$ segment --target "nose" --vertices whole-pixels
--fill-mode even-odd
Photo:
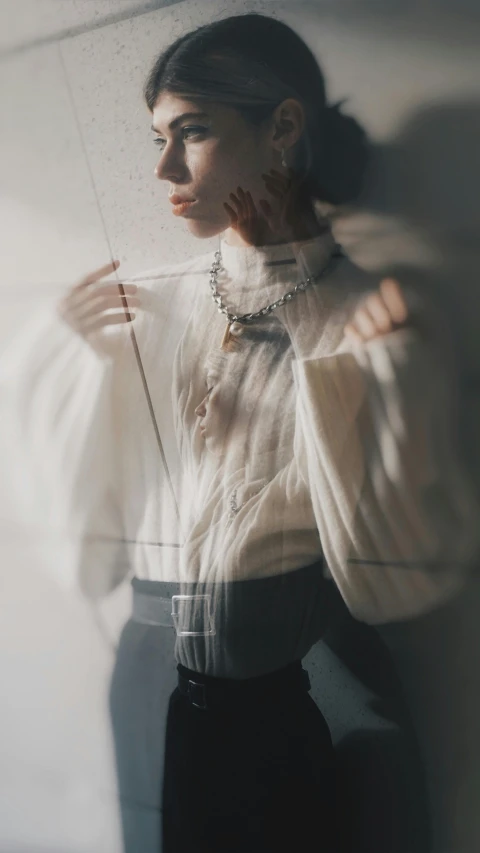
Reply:
[[[205,417],[206,413],[206,396],[197,407],[196,406],[195,413],[196,416],[201,418]]]
[[[185,178],[186,169],[180,155],[167,145],[162,152],[159,160],[154,170],[154,176],[160,180],[168,180],[174,183],[181,183]]]

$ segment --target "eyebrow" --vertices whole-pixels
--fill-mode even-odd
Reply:
[[[208,114],[204,112],[186,112],[173,119],[168,126],[168,130],[174,130],[178,125],[182,121],[186,119],[199,118],[209,118]],[[161,134],[152,124],[151,130],[156,133]]]

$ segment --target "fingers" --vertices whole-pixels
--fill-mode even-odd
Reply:
[[[243,208],[245,208],[246,204],[246,195],[243,189],[239,186],[238,185],[237,190],[238,197]]]
[[[246,196],[249,213],[252,218],[256,216],[257,212],[253,198],[250,192],[251,191],[247,191]]]
[[[358,342],[363,342],[371,340],[393,331],[394,325],[387,312],[387,322],[382,321],[381,326],[377,323],[375,313],[370,311],[369,301],[367,300],[364,305],[356,310],[352,319],[346,326],[344,330],[345,335],[351,340]]]
[[[105,284],[89,290],[83,288],[79,290],[76,288],[67,295],[66,299],[71,306],[79,306],[101,297],[115,297],[122,298],[124,294],[128,296],[133,296],[137,294],[138,287],[134,284],[123,284],[119,283]],[[119,289],[122,287],[123,291]]]
[[[238,227],[241,223],[258,218],[258,213],[253,198],[250,191],[245,191],[238,185],[236,192],[229,193],[229,202],[224,202],[223,205],[225,210],[229,216],[231,227]],[[269,174],[262,174],[268,192],[277,199],[282,200],[291,189],[292,185],[292,180],[290,176],[294,175],[293,170],[289,169],[289,178],[274,169],[271,169]],[[259,206],[266,217],[273,217],[273,210],[266,200],[260,200]]]
[[[230,217],[232,227],[236,227],[240,222],[245,220],[246,217],[245,212],[246,205],[245,198],[245,194],[240,186],[237,189],[237,194],[233,193],[228,194],[231,204],[224,202],[224,207]]]
[[[229,197],[232,203],[236,209],[236,212],[237,218],[241,212],[242,204],[241,206],[240,200],[235,193],[231,192],[229,195]]]
[[[276,186],[280,189],[282,189],[285,191],[293,184],[294,180],[294,175],[293,170],[289,169],[289,173],[287,176],[281,173],[274,169],[271,169],[268,174],[263,172],[262,177],[264,181],[268,181]]]
[[[224,202],[224,207],[230,218],[232,227],[238,226],[240,223],[244,223],[249,220],[254,220],[258,215],[253,198],[249,190],[245,192],[239,185],[235,194],[230,192],[229,197],[231,204]]]
[[[368,309],[366,306],[362,309],[358,309],[355,313],[353,320],[350,324],[354,326],[355,330],[362,340],[370,340],[377,336],[378,332],[374,319],[370,314]]]
[[[292,167],[287,167],[287,174],[282,173],[276,169],[272,168],[269,173],[270,174],[277,178],[288,181],[293,181],[297,179],[298,175]]]
[[[373,333],[374,334],[378,332],[384,334],[388,333],[392,330],[394,322],[386,304],[379,293],[373,293],[368,299],[366,309],[371,321],[370,326],[374,326]]]
[[[238,214],[241,215],[245,213],[245,194],[241,187],[237,187],[237,194],[233,193],[234,192],[230,193],[230,198],[237,209]]]
[[[107,314],[96,318],[80,329],[82,336],[87,337],[105,327],[115,325],[120,325],[132,322],[135,318],[136,314],[129,314],[128,318],[126,314]]]
[[[252,197],[250,191],[244,192],[240,185],[237,189],[237,191],[241,208],[241,213],[244,220],[253,220],[258,214]]]
[[[380,285],[380,292],[384,302],[387,307],[394,322],[398,324],[402,324],[406,322],[408,315],[408,310],[406,302],[399,284],[395,279],[387,278],[382,281]]]
[[[301,198],[301,189],[300,184],[293,170],[289,168],[287,176],[272,168],[268,174],[262,174],[266,189],[275,201],[275,206],[278,210],[278,226],[283,229],[287,228],[293,238],[299,233],[309,232],[310,225],[307,221],[306,214],[308,207],[306,200]],[[268,212],[262,207],[266,216]]]
[[[101,314],[109,310],[118,310],[123,309],[124,314],[126,312],[131,313],[130,308],[138,308],[140,305],[140,300],[136,297],[129,297],[128,300],[123,298],[105,296],[97,300],[93,300],[81,311],[77,313],[77,319],[80,323],[86,320]]]
[[[259,200],[259,205],[266,218],[269,220],[273,217],[273,211],[271,205],[264,199]]]
[[[265,185],[268,192],[276,198],[281,199],[285,197],[288,188],[284,188],[278,181],[275,181],[267,176],[263,175],[262,176],[264,179]]]
[[[262,177],[267,187],[272,193],[282,198],[286,196],[295,194],[298,189],[299,185],[297,177],[295,173],[292,169],[288,169],[288,175],[286,176],[272,168],[268,174],[264,173],[263,172]]]
[[[238,217],[236,213],[233,209],[228,203],[224,202],[223,205],[230,218],[230,221],[231,227],[235,227],[238,221]]]
[[[68,315],[64,318],[71,328],[86,339],[92,332],[110,325],[117,325],[129,323],[135,318],[136,314],[128,310],[134,306],[129,306],[129,308],[117,313],[105,313],[105,311],[90,311],[86,313],[81,317],[75,316],[73,317]]]
[[[363,343],[363,337],[357,329],[354,323],[355,322],[351,322],[346,325],[344,329],[344,336],[354,343]]]
[[[392,279],[386,279],[381,282],[379,290],[369,295],[361,306],[356,310],[352,319],[345,327],[344,332],[346,337],[355,342],[365,342],[389,333],[408,322],[408,308],[399,283]]]
[[[72,320],[66,316],[64,319],[73,330],[84,338],[87,339],[91,333],[110,325],[123,325],[131,322],[136,318],[136,313],[124,311],[123,313],[107,314],[103,313],[90,317],[85,317],[80,320]]]
[[[136,284],[120,284],[106,284],[93,288],[84,286],[80,288],[75,287],[59,305],[59,313],[68,324],[77,332],[86,337],[92,329],[92,323],[96,329],[106,325],[130,322],[135,316],[130,309],[140,307],[141,303],[137,293],[138,289]],[[119,312],[114,314],[108,313],[113,311]]]
[[[114,259],[114,261],[97,269],[81,279],[77,286],[79,288],[83,288],[94,283],[120,267],[120,261]]]
[[[137,295],[137,285],[131,284],[122,285],[123,293],[120,289],[120,283],[100,286],[94,289],[88,289],[84,288],[80,289],[76,288],[68,293],[62,304],[64,311],[81,314],[83,309],[103,298],[111,298],[118,301],[121,305],[124,295],[129,297]]]
[[[269,174],[270,174],[276,178],[280,179],[283,181],[288,181],[290,177],[294,174],[292,169],[290,167],[288,170],[288,174],[287,176],[284,174],[273,168],[269,170]]]

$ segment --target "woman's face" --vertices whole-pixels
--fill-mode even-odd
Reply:
[[[213,383],[211,379],[206,383],[208,387],[204,398],[195,410],[195,414],[199,419],[199,426],[201,435],[208,450],[216,456],[223,456],[226,452],[226,442],[232,417],[233,401],[225,398],[225,393],[222,400],[221,383]]]
[[[272,168],[274,155],[267,128],[257,129],[246,122],[238,111],[226,106],[187,100],[169,93],[164,93],[159,96],[154,109],[152,128],[160,155],[155,171],[156,178],[168,182],[168,194],[172,201],[193,203],[173,205],[172,213],[185,218],[189,229],[196,237],[205,238],[215,236],[229,227],[229,218],[223,206],[224,202],[230,202],[229,193],[237,191],[238,186],[250,191],[255,202],[265,197],[265,186],[260,175]]]
[[[224,456],[230,451],[238,453],[245,441],[248,427],[248,413],[241,401],[238,388],[226,379],[207,374],[206,393],[204,398],[194,411],[199,420],[200,432],[207,449],[215,456]]]

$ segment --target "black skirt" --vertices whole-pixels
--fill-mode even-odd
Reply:
[[[335,841],[335,775],[333,747],[328,726],[321,712],[297,676],[303,671],[298,662],[276,673],[277,681],[274,687],[269,680],[250,679],[230,689],[223,679],[220,689],[226,696],[218,707],[203,710],[194,706],[177,689],[171,697],[168,712],[163,799],[163,853],[283,853],[333,853],[337,848]],[[263,683],[262,689],[251,696],[250,685],[251,681]],[[179,671],[187,678],[199,678],[182,666]],[[218,679],[208,679],[214,686]]]
[[[116,753],[125,853],[271,853],[330,853],[335,850],[335,775],[333,747],[327,723],[298,675],[302,669],[299,661],[279,673],[277,685],[250,695],[247,683],[262,679],[247,679],[244,690],[235,689],[221,704],[206,710],[197,708],[164,678],[171,669],[166,658],[173,653],[173,640],[165,629],[129,621],[123,630],[111,686],[110,701]],[[198,680],[198,675],[178,665],[182,674]],[[226,680],[208,678],[208,682],[220,684],[223,694]]]
[[[268,687],[253,696],[246,687],[243,697],[236,688],[222,705],[205,710],[194,707],[176,687],[178,675],[173,666],[175,633],[165,628],[128,621],[122,633],[111,685],[110,699],[125,853],[230,853],[265,853],[269,851],[327,853],[426,853],[430,848],[428,812],[422,764],[416,740],[388,652],[373,629],[357,623],[340,608],[331,607],[335,631],[326,637],[331,648],[372,692],[381,714],[392,723],[388,732],[371,733],[360,727],[333,749],[327,723],[302,682],[300,661],[276,675],[281,690]],[[178,666],[179,673],[198,681],[202,676]],[[204,682],[226,687],[225,680],[203,677]]]

